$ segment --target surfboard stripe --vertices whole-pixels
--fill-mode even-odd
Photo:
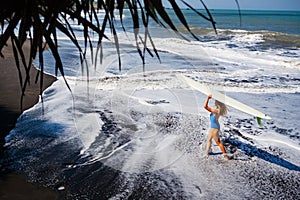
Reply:
[[[196,81],[181,74],[176,74],[177,78],[185,82],[191,87],[196,90],[201,92],[207,95],[211,94],[213,98],[227,105],[246,113],[263,119],[271,119],[271,117],[257,110],[238,101],[218,91],[213,89],[207,85],[196,82]]]

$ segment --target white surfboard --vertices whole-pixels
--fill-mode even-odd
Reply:
[[[213,98],[225,104],[241,111],[259,118],[266,119],[271,119],[271,117],[257,110],[238,101],[234,99],[227,96],[228,95],[223,94],[220,92],[213,89],[207,85],[197,82],[192,79],[185,76],[181,74],[176,74],[177,77],[181,80],[185,82],[194,89],[199,91],[207,95],[211,94]]]

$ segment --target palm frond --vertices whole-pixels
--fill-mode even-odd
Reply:
[[[41,81],[44,68],[42,51],[47,45],[55,61],[56,75],[58,72],[64,77],[64,67],[58,50],[59,42],[57,38],[57,31],[59,31],[69,38],[72,43],[78,50],[81,63],[85,62],[86,50],[89,48],[93,53],[93,43],[91,40],[91,34],[99,35],[95,54],[92,54],[92,62],[96,67],[98,55],[102,64],[103,54],[103,39],[109,40],[109,37],[104,34],[106,29],[109,27],[113,36],[113,40],[115,44],[116,52],[119,62],[119,68],[121,71],[121,52],[118,34],[116,28],[114,12],[117,11],[120,15],[120,19],[123,31],[126,31],[123,21],[123,14],[126,8],[129,10],[132,23],[133,31],[135,37],[137,53],[141,57],[144,67],[145,59],[145,53],[148,52],[151,56],[155,56],[160,60],[158,52],[148,30],[149,20],[152,20],[164,27],[168,27],[183,37],[179,32],[175,24],[163,5],[163,0],[61,0],[53,0],[49,1],[43,0],[10,0],[9,2],[5,1],[0,1],[0,26],[1,30],[0,41],[0,55],[3,56],[1,51],[11,37],[13,44],[13,53],[19,73],[21,87],[24,92],[28,83],[29,85],[29,71],[33,60],[38,54],[41,73],[39,73]],[[175,14],[181,23],[196,40],[196,35],[192,33],[188,23],[178,4],[175,0],[169,0]],[[206,10],[208,16],[195,9],[183,0],[178,0],[195,12],[200,17],[211,22],[213,28],[216,30],[215,23],[208,9],[202,0],[200,0]],[[73,20],[83,27],[84,43],[83,47],[79,44],[69,20]],[[30,39],[30,49],[29,60],[26,61],[23,50],[23,46],[26,39]],[[100,19],[97,14],[98,9],[102,9],[105,13],[104,18]],[[22,64],[26,73],[24,80],[21,73]],[[140,33],[140,27],[145,31]],[[152,51],[147,45],[148,41]],[[14,33],[18,30],[17,37]],[[21,58],[21,65],[18,58]],[[71,90],[69,86],[66,81],[67,86]],[[142,47],[139,43],[142,42]]]

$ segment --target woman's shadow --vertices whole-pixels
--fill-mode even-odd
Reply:
[[[255,156],[268,162],[273,163],[282,167],[286,168],[290,170],[300,171],[300,167],[290,162],[268,152],[251,145],[232,138],[226,138],[224,142],[230,144],[243,151],[248,156],[253,157]]]

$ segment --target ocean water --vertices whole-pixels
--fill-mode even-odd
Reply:
[[[211,11],[217,22],[217,35],[208,23],[198,18],[189,10],[184,10],[185,14],[199,40],[194,40],[184,28],[179,26],[182,37],[151,22],[150,31],[161,60],[146,54],[144,70],[136,49],[129,14],[125,12],[124,19],[127,34],[122,33],[120,25],[118,29],[122,62],[122,70],[117,69],[119,65],[114,43],[110,41],[104,41],[103,63],[90,62],[91,52],[87,54],[88,65],[81,68],[77,51],[63,35],[59,36],[60,52],[64,63],[66,76],[72,92],[68,91],[62,77],[44,92],[44,103],[39,103],[21,115],[15,127],[6,138],[6,155],[1,162],[6,166],[26,175],[29,181],[38,183],[57,190],[61,190],[62,198],[71,199],[226,199],[260,198],[264,197],[275,198],[281,197],[295,199],[299,198],[300,144],[300,129],[299,125],[300,101],[300,12],[260,11],[242,11],[242,25],[237,11],[219,10]],[[234,154],[235,159],[228,163],[224,162],[217,147],[213,145],[213,151],[217,153],[208,159],[203,158],[208,126],[208,113],[201,107],[206,97],[202,94],[193,90],[176,78],[176,73],[181,73],[224,92],[230,96],[271,116],[272,120],[263,121],[263,128],[258,127],[254,117],[229,107],[229,114],[221,120],[222,127],[221,136],[227,150]],[[45,55],[45,68],[48,73],[54,74],[54,61],[46,50]],[[79,39],[82,39],[82,29],[74,23]],[[143,29],[139,31],[143,38]]]
[[[299,22],[300,18],[300,11],[274,11],[252,10],[241,10],[241,18],[240,18],[238,10],[212,10],[211,12],[214,19],[215,19],[217,28],[222,29],[237,29],[251,31],[267,31],[287,34],[300,35],[300,26]],[[199,27],[200,23],[195,23],[195,25]],[[207,24],[206,28],[210,28],[209,24]],[[191,21],[196,21],[195,19]]]

